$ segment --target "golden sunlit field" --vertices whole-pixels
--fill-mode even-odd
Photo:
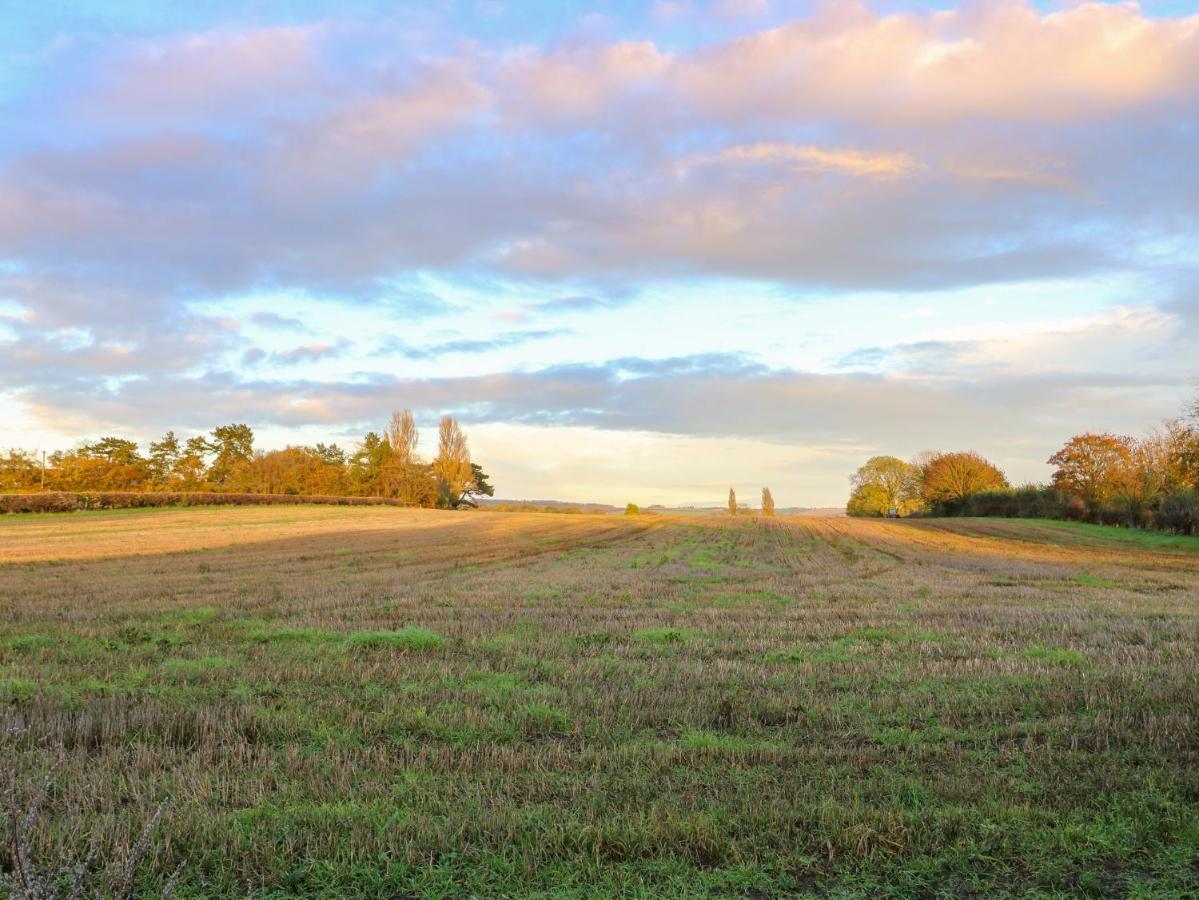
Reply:
[[[10,870],[21,842],[34,866],[63,874],[96,843],[93,890],[101,896],[160,801],[169,799],[129,893],[155,897],[181,862],[175,897],[805,896],[1194,895],[1199,883],[1199,540],[1048,521],[579,516],[328,507],[219,507],[0,517],[0,759],[13,786],[8,824],[34,807],[25,838],[0,850],[0,869]]]

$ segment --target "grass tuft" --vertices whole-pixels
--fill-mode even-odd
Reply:
[[[425,651],[440,649],[446,645],[446,639],[436,632],[423,627],[412,626],[392,631],[360,631],[348,635],[345,640],[346,646],[356,649],[391,649]]]
[[[699,637],[699,633],[694,630],[668,627],[645,629],[634,632],[633,639],[658,645],[673,645],[686,643]]]

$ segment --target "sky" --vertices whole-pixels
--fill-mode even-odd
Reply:
[[[1199,377],[1199,15],[1196,3],[876,2],[741,0],[575,3],[220,0],[199,4],[0,1],[0,448],[55,449],[113,433],[148,442],[170,429],[188,436],[227,422],[250,423],[262,448],[333,440],[348,448],[397,408],[412,407],[430,449],[438,416],[456,414],[501,497],[644,503],[722,503],[730,485],[751,499],[767,484],[781,507],[843,505],[850,475],[870,455],[973,449],[996,461],[1015,483],[1048,478],[1047,457],[1075,432],[1143,433],[1183,408]]]

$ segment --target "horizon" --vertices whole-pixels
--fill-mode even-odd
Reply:
[[[739,2],[535,6],[460,2],[433,9],[361,1],[329,18],[314,4],[271,3],[164,10],[142,3],[41,7],[18,16],[0,42],[0,208],[0,449],[55,450],[113,434],[147,444],[169,430],[192,436],[229,421],[250,424],[262,449],[327,441],[350,447],[397,408],[413,408],[427,453],[440,415],[456,415],[500,496],[674,506],[770,487],[780,507],[843,507],[852,473],[872,455],[975,449],[1016,483],[1048,480],[1048,456],[1079,431],[1140,435],[1182,410],[1199,377],[1199,174],[1193,165],[1199,109],[1199,16],[1183,3],[978,4]]]

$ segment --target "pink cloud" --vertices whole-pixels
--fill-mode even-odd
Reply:
[[[793,172],[814,173],[832,173],[863,177],[890,178],[908,175],[925,167],[907,153],[875,153],[849,148],[826,148],[817,146],[776,143],[759,143],[750,145],[737,145],[729,147],[716,154],[689,157],[679,164],[679,170],[685,172],[697,166],[711,165],[732,166],[749,166],[758,165],[784,168]]]
[[[680,93],[714,116],[791,118],[813,115],[868,121],[940,121],[971,116],[1037,121],[1086,117],[1193,92],[1199,72],[1199,16],[1183,19],[1150,19],[1134,4],[1087,4],[1045,15],[1020,2],[1002,2],[961,10],[881,17],[855,4],[839,4],[822,14],[699,51],[675,62],[669,77]]]
[[[537,119],[579,120],[605,112],[607,106],[636,88],[654,85],[668,69],[671,57],[657,48],[652,42],[644,41],[562,47],[548,52],[524,50],[502,61],[498,79],[502,104],[514,118]]]
[[[102,109],[139,115],[192,116],[199,114],[228,114],[232,111],[268,101],[273,96],[317,89],[322,79],[321,41],[332,28],[324,23],[298,27],[272,27],[241,31],[209,32],[128,47],[111,59],[88,105],[99,103]]]

